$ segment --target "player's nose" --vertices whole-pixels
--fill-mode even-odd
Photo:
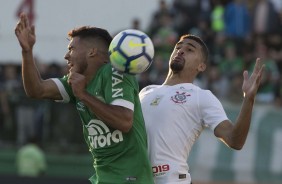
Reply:
[[[69,60],[69,52],[67,52],[64,57],[65,60]]]
[[[183,49],[179,49],[177,52],[177,55],[183,55],[184,53]]]

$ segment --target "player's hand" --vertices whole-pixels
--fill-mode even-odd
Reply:
[[[243,75],[244,77],[244,79],[242,87],[243,92],[245,97],[254,100],[255,97],[261,81],[262,75],[264,68],[264,66],[261,61],[259,57],[258,59],[257,57],[253,72],[252,73],[250,77],[248,75],[248,71],[244,71]]]
[[[86,90],[86,81],[85,76],[78,73],[74,71],[72,70],[74,69],[70,69],[68,81],[68,83],[71,85],[74,95],[79,98],[81,94],[82,95]]]
[[[19,43],[22,48],[23,51],[27,52],[31,50],[32,50],[33,47],[36,41],[35,30],[34,26],[30,26],[29,23],[28,18],[26,14],[22,13],[20,16],[20,19],[16,26],[15,31],[15,33],[18,39]]]

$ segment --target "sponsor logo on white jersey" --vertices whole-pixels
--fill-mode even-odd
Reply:
[[[163,165],[158,165],[152,166],[153,175],[157,177],[157,176],[161,176],[167,174],[165,173],[169,172],[170,168],[169,164],[161,164]]]
[[[96,148],[109,146],[114,143],[118,143],[122,141],[123,141],[123,137],[122,132],[118,130],[115,130],[112,132],[111,133],[109,129],[101,120],[93,119],[86,125],[84,126],[87,128],[88,132],[88,137],[90,144],[91,148],[94,149]]]

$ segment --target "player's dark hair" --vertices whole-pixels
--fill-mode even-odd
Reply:
[[[109,46],[112,40],[112,38],[108,31],[104,29],[96,27],[85,26],[81,26],[83,27],[76,28],[68,32],[68,36],[71,38],[75,37],[79,37],[84,39],[87,38],[94,38],[100,40],[101,40],[108,46]]]
[[[195,41],[200,44],[202,48],[202,52],[204,57],[204,62],[207,63],[208,63],[209,56],[209,52],[208,48],[205,43],[200,37],[190,34],[186,34],[182,36],[181,35],[180,41],[186,39],[190,39]]]

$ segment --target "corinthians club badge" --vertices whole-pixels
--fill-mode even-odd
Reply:
[[[186,98],[187,96],[191,96],[192,95],[185,93],[187,92],[183,92],[181,93],[177,91],[175,95],[173,96],[171,96],[171,100],[174,102],[179,104],[180,102],[182,104],[186,102]]]

